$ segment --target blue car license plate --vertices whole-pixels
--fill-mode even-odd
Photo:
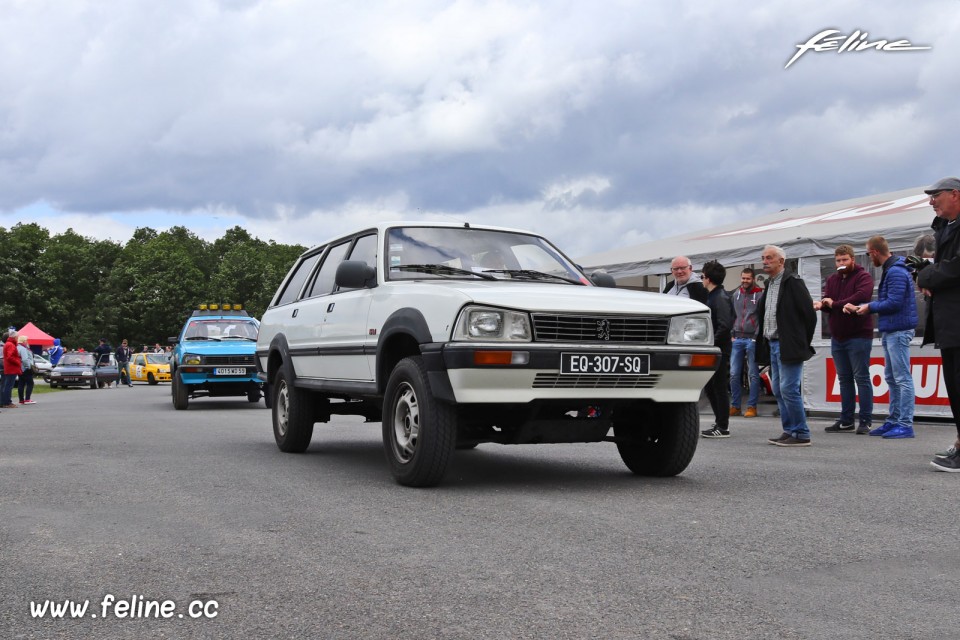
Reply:
[[[214,375],[221,376],[242,376],[246,375],[246,369],[241,367],[239,368],[214,368]]]

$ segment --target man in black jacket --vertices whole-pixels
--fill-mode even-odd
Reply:
[[[811,295],[802,279],[794,273],[785,270],[785,252],[779,247],[768,245],[763,250],[761,257],[764,271],[768,277],[766,288],[758,306],[758,321],[763,338],[769,343],[771,387],[778,403],[783,432],[779,437],[769,439],[770,444],[783,447],[810,446],[811,442],[801,392],[803,363],[815,354],[811,345],[817,320]]]
[[[935,233],[936,251],[933,265],[922,264],[917,275],[917,283],[925,295],[929,296],[923,344],[933,343],[941,349],[943,376],[954,419],[957,424],[958,437],[953,447],[941,457],[935,458],[930,464],[939,471],[960,472],[960,425],[957,421],[960,416],[960,323],[957,319],[960,315],[960,230],[960,178],[950,177],[942,179],[925,191],[930,197],[930,203],[936,215],[932,225]]]
[[[726,438],[730,436],[729,430],[730,356],[732,348],[732,328],[735,315],[730,297],[722,286],[726,272],[725,267],[716,261],[710,261],[704,264],[702,271],[702,282],[708,293],[706,304],[710,308],[714,335],[714,343],[721,351],[721,359],[718,368],[706,386],[706,393],[716,418],[716,422],[710,429],[700,432],[704,438]]]
[[[130,375],[130,360],[132,356],[132,352],[128,345],[128,341],[123,339],[120,346],[115,350],[115,357],[120,375],[118,382],[118,386],[122,383],[126,383],[128,387],[133,387]]]
[[[705,304],[707,297],[707,292],[704,286],[693,272],[691,260],[684,256],[678,256],[671,262],[671,270],[674,280],[665,287],[663,293],[691,298]]]

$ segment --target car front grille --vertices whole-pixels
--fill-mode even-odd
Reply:
[[[215,356],[208,356],[204,358],[204,364],[222,366],[226,365],[245,366],[254,366],[255,362],[254,355],[237,355]]]
[[[670,318],[635,316],[620,317],[547,314],[533,314],[534,340],[546,342],[626,343],[652,345],[666,344]]]
[[[592,374],[570,375],[551,373],[538,373],[535,378],[531,388],[586,389],[627,389],[652,388],[656,386],[660,379],[661,375],[602,375]]]

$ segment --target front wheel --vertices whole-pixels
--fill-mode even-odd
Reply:
[[[261,392],[259,386],[255,385],[249,389],[248,388],[247,395],[248,402],[253,403],[259,402],[261,396]]]
[[[187,388],[183,382],[179,373],[175,371],[172,377],[172,382],[171,389],[173,405],[178,410],[185,410],[188,408],[189,400],[189,396]]]
[[[277,373],[276,378],[272,386],[273,393],[272,412],[273,428],[276,442],[281,451],[292,453],[301,453],[306,450],[311,441],[314,423],[314,414],[309,392],[292,386],[293,375],[283,366]]]
[[[152,372],[147,374],[147,380],[148,384],[152,385],[156,385],[160,383],[159,382],[155,377]]]
[[[384,401],[382,430],[386,457],[396,480],[401,485],[420,487],[436,485],[442,480],[452,459],[456,444],[457,420],[455,407],[436,400],[432,393],[422,357],[403,358],[394,368],[387,383]]]
[[[652,403],[632,406],[624,415],[614,415],[614,431],[617,447],[623,461],[632,472],[638,475],[662,477],[674,476],[682,472],[693,458],[699,439],[699,409],[697,403]]]

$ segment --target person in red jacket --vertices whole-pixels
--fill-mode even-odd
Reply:
[[[0,404],[4,408],[14,408],[18,405],[14,405],[12,401],[12,390],[22,370],[22,361],[17,348],[17,340],[18,334],[16,330],[11,330],[8,334],[7,340],[3,343],[3,369],[4,375],[2,387],[0,390]]]
[[[822,299],[814,302],[814,309],[826,314],[831,335],[831,352],[839,381],[841,401],[841,412],[839,418],[833,425],[826,427],[825,431],[829,433],[854,432],[867,435],[871,429],[873,408],[873,388],[869,370],[873,336],[872,316],[850,313],[844,309],[847,304],[859,306],[872,300],[874,281],[869,272],[856,263],[854,248],[845,244],[837,247],[835,251],[836,272],[829,276],[825,282]],[[854,417],[857,396],[860,404],[859,423],[855,430]]]

